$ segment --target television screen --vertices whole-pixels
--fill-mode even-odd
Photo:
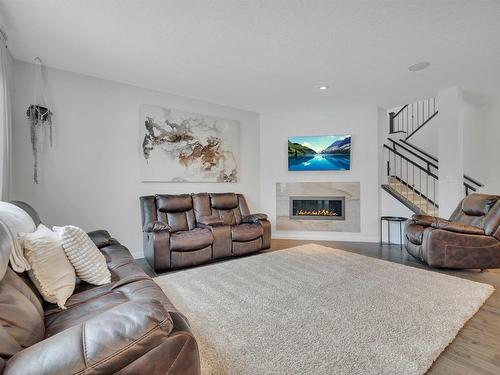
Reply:
[[[310,136],[290,137],[288,140],[288,171],[328,170],[350,170],[351,135],[337,135],[333,136]]]

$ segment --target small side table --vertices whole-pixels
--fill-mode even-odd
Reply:
[[[382,245],[382,227],[383,221],[387,221],[388,235],[387,240],[387,244],[389,245],[391,244],[390,229],[390,225],[393,221],[399,223],[400,245],[402,251],[403,245],[402,223],[406,222],[409,219],[405,217],[387,216],[382,216],[380,219],[380,245]]]

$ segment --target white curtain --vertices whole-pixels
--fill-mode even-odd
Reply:
[[[12,59],[6,45],[6,41],[0,35],[0,194],[1,200],[7,201],[10,197],[11,169],[11,137],[12,131],[11,94],[9,82],[11,71]]]

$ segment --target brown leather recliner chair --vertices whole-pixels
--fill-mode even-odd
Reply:
[[[243,195],[231,193],[218,194],[198,193],[200,194],[164,195],[146,196],[140,197],[142,217],[145,258],[154,270],[158,272],[200,264],[215,260],[258,251],[270,247],[271,229],[266,215],[260,214],[251,215]]]
[[[408,252],[417,259],[434,267],[460,269],[477,269],[500,268],[500,196],[474,193],[463,199],[453,213],[449,220],[425,215],[414,215],[406,223],[405,228],[406,248]]]

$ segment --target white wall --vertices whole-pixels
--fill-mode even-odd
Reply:
[[[463,178],[464,171],[463,142],[463,100],[462,91],[458,86],[439,90],[438,96],[438,100],[440,111],[438,116],[436,125],[438,129],[439,191],[439,216],[446,218],[450,216],[464,195]]]
[[[272,113],[261,114],[261,186],[262,208],[271,218],[275,238],[289,238],[306,239],[378,241],[378,221],[379,203],[378,180],[378,143],[377,124],[378,114],[377,107],[362,107],[341,110],[320,112]],[[275,232],[276,212],[276,194],[275,190],[276,182],[308,182],[330,181],[359,181],[361,192],[360,198],[361,208],[361,232],[357,233],[322,232],[308,232],[304,231],[280,232]],[[287,141],[289,136],[314,135],[337,135],[340,134],[352,134],[351,171],[323,171],[291,172],[287,171]]]
[[[438,157],[438,131],[437,120],[440,115],[438,112],[438,114],[414,134],[408,141],[408,142],[425,151],[434,157]]]
[[[497,165],[500,165],[500,154],[499,150],[500,134],[500,89],[488,91],[479,91],[468,89],[464,91],[464,107],[463,111],[464,123],[463,131],[464,157],[464,173],[486,185],[478,191],[486,193],[500,194],[500,176]]]
[[[259,120],[258,114],[100,79],[53,69],[47,69],[47,92],[54,115],[55,145],[50,150],[45,139],[39,159],[39,186],[32,183],[33,164],[29,127],[25,116],[26,110],[33,98],[33,65],[16,61],[15,72],[13,163],[13,190],[10,198],[27,201],[38,210],[43,220],[50,225],[74,224],[88,230],[104,228],[128,247],[136,257],[142,257],[142,240],[139,201],[140,195],[160,193],[184,193],[206,191],[220,192],[233,191],[244,193],[247,197],[249,205],[256,211],[260,209]],[[240,175],[239,182],[234,184],[164,183],[141,183],[139,165],[140,148],[139,129],[139,108],[141,104],[157,105],[238,120],[241,124]]]

